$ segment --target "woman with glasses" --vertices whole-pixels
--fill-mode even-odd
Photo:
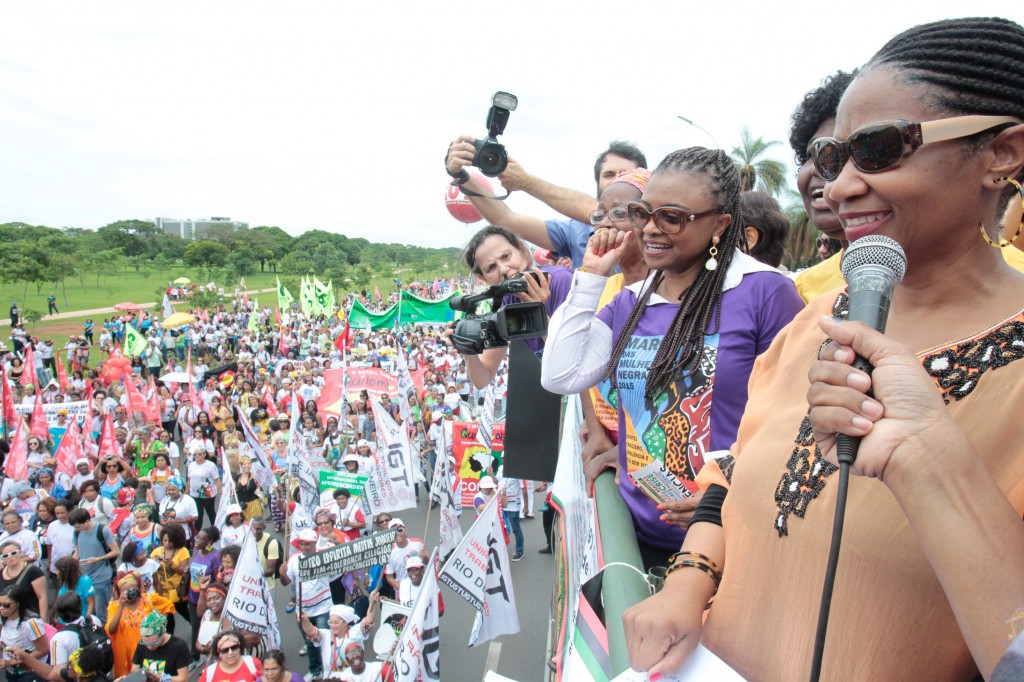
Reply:
[[[841,290],[814,300],[778,338],[751,376],[751,395],[731,458],[706,466],[700,477],[709,488],[698,512],[708,513],[688,534],[679,568],[669,574],[661,592],[625,613],[632,667],[662,674],[676,670],[700,642],[746,678],[807,679],[812,668],[816,625],[839,488],[837,434],[860,438],[846,502],[845,529],[821,663],[822,679],[894,680],[995,678],[994,668],[1018,628],[1024,596],[1024,460],[1020,447],[1024,433],[1017,409],[1024,401],[1024,353],[1019,351],[1024,320],[1024,277],[1005,262],[1003,252],[1024,231],[1018,208],[1005,225],[999,220],[1024,177],[1024,77],[1006,65],[1024,61],[1024,27],[997,18],[967,18],[916,26],[890,40],[855,77],[839,103],[834,133],[812,141],[812,159],[826,183],[823,198],[844,223],[851,254],[861,237],[884,236],[896,241],[906,254],[906,274],[894,288],[885,334],[841,319],[851,303]],[[870,374],[851,367],[856,353],[875,367]],[[727,495],[717,514],[704,502]],[[706,620],[701,616],[719,585]]]
[[[261,658],[242,654],[243,643],[241,632],[230,630],[218,634],[212,644],[213,658],[216,662],[210,664],[199,677],[199,682],[255,682],[260,679],[263,670]]]
[[[640,199],[626,204],[632,233],[602,228],[592,237],[568,299],[551,320],[542,381],[547,389],[570,394],[610,379],[605,400],[618,407],[619,459],[619,488],[631,511],[645,567],[662,566],[681,545],[699,493],[695,479],[704,463],[731,445],[746,402],[747,378],[756,358],[803,305],[792,284],[783,274],[737,250],[743,226],[740,205],[740,180],[733,161],[722,151],[695,147],[671,153],[655,169]],[[594,313],[606,280],[634,239],[652,275],[627,287],[599,312]],[[649,480],[667,481],[677,492],[669,501],[645,494]]]
[[[117,494],[124,486],[126,477],[130,472],[129,467],[121,459],[108,455],[99,460],[94,473],[95,478],[98,482],[100,494],[106,499],[111,501],[116,499]]]
[[[48,645],[45,633],[45,627],[37,611],[31,608],[31,591],[22,585],[7,585],[0,589],[0,617],[3,623],[0,633],[0,641],[3,645],[3,657],[0,661],[0,668],[5,669],[7,682],[31,682],[38,679],[35,674],[26,670],[12,651],[16,648],[27,652],[37,659],[44,659],[48,653]]]
[[[21,585],[27,589],[26,602],[30,609],[36,613],[46,615],[48,611],[48,596],[45,573],[34,564],[26,561],[20,545],[16,540],[5,540],[0,545],[0,590],[13,585]]]

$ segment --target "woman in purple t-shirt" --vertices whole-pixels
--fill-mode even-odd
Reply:
[[[593,236],[566,301],[550,321],[542,380],[546,389],[566,394],[578,392],[610,377],[604,397],[619,414],[619,486],[633,517],[644,565],[666,565],[670,555],[679,549],[700,494],[694,480],[705,462],[725,453],[733,442],[746,401],[748,377],[756,357],[766,349],[778,332],[804,305],[790,279],[737,250],[743,231],[739,200],[741,184],[734,162],[722,151],[696,147],[673,152],[662,161],[647,184],[641,200],[627,203],[627,216],[634,230],[599,229]],[[631,240],[635,240],[652,275],[626,287],[605,308],[595,312],[608,275],[612,272]]]

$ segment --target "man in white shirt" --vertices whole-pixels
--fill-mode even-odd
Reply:
[[[397,528],[397,533],[395,543],[385,570],[385,578],[392,587],[397,595],[399,591],[401,581],[407,576],[406,561],[413,556],[422,556],[425,551],[422,541],[418,539],[408,539],[404,522],[399,518],[393,518],[388,525],[388,529]]]

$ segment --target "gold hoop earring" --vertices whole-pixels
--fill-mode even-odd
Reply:
[[[1008,241],[1003,241],[1000,234],[1000,242],[996,242],[990,239],[987,234],[983,223],[979,223],[979,227],[984,240],[991,246],[997,248],[1004,248],[1014,243],[1021,235],[1024,230],[1024,213],[1014,235]],[[1010,177],[1007,176],[997,179],[997,182],[1004,181],[1010,183],[1015,187],[1018,194],[1022,200],[1022,207],[1024,207],[1024,190],[1018,181]]]
[[[712,241],[712,245],[709,251],[709,258],[705,264],[705,268],[709,271],[715,271],[719,265],[716,257],[718,253],[717,244],[719,241],[719,237],[715,236]]]

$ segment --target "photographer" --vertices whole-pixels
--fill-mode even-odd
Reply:
[[[504,202],[490,197],[490,191],[471,178],[462,185],[468,198],[486,220],[492,224],[506,226],[520,237],[540,247],[570,258],[575,268],[580,266],[592,228],[588,221],[589,214],[597,208],[597,200],[580,192],[560,187],[529,174],[514,160],[510,158],[506,170],[497,176],[508,192],[521,190],[542,201],[561,214],[568,216],[570,220],[545,220],[513,212]],[[627,142],[616,141],[597,157],[594,170],[598,195],[623,171],[646,166],[646,159],[636,146]],[[455,178],[473,163],[476,155],[475,137],[461,134],[450,146],[446,162],[446,171]],[[476,197],[468,192],[486,195]]]
[[[531,272],[532,259],[525,243],[513,230],[498,226],[487,226],[476,233],[467,246],[463,257],[472,272],[487,284],[492,286],[522,275],[527,283],[527,291],[508,297],[502,301],[502,305],[512,302],[542,302],[549,317],[566,297],[572,282],[572,273],[567,268],[547,266]],[[487,348],[480,355],[464,355],[467,373],[474,386],[483,389],[493,380],[501,363],[507,356],[507,347]],[[526,344],[539,356],[544,344],[543,338],[525,339]]]

